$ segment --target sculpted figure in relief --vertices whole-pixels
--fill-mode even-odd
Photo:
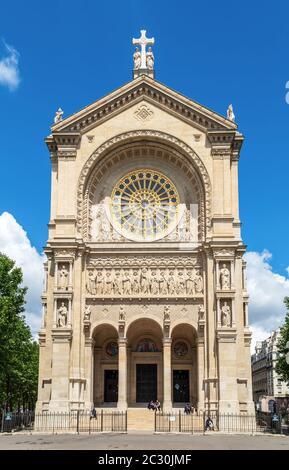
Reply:
[[[149,274],[147,268],[143,268],[141,271],[141,292],[144,294],[148,294],[149,292]]]
[[[59,285],[60,289],[65,290],[67,289],[68,285],[68,271],[65,266],[64,264],[59,272]]]
[[[57,326],[60,327],[65,327],[67,323],[67,316],[68,312],[67,308],[64,303],[63,301],[61,304],[61,305],[57,311],[58,316],[57,317]]]
[[[133,271],[132,284],[132,293],[135,294],[139,294],[139,272],[136,270]]]
[[[131,295],[131,281],[130,274],[128,270],[125,270],[123,276],[123,294],[126,295]]]
[[[111,272],[109,271],[106,272],[105,285],[105,291],[104,293],[108,295],[111,295],[112,293],[113,280],[112,279]]]
[[[168,293],[171,294],[175,294],[176,292],[176,283],[174,273],[175,272],[171,270],[169,271],[168,282]]]
[[[160,271],[159,284],[159,293],[163,295],[166,295],[168,292],[168,283],[166,278],[166,274],[164,270],[162,270]]]
[[[195,294],[195,282],[194,277],[191,270],[189,270],[187,271],[186,284],[186,292],[188,295],[192,295]]]
[[[177,293],[180,294],[184,294],[185,292],[185,281],[184,276],[182,271],[180,271],[178,272],[177,285]]]
[[[152,270],[151,272],[150,285],[150,290],[151,294],[156,295],[160,294],[159,293],[159,281],[156,270]]]
[[[115,273],[115,276],[113,280],[113,290],[114,294],[119,295],[123,294],[122,293],[122,280],[121,273],[118,269]]]
[[[87,287],[87,291],[91,294],[96,294],[96,271],[89,270],[88,275]]]
[[[230,271],[227,267],[224,263],[220,271],[220,279],[221,289],[224,290],[229,290],[230,288],[230,282],[231,280]]]
[[[221,309],[221,325],[224,326],[231,326],[231,311],[230,307],[225,300],[224,304]]]
[[[103,294],[104,292],[104,279],[102,271],[98,270],[100,271],[97,271],[96,280],[96,294]]]
[[[199,270],[196,271],[195,280],[195,289],[196,293],[202,293],[203,291],[203,280],[202,275],[201,275]]]

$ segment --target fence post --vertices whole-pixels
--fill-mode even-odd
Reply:
[[[77,429],[76,430],[79,435],[79,410],[77,410]]]
[[[179,431],[180,433],[182,428],[181,427],[181,410],[179,410]]]
[[[2,409],[2,413],[1,426],[1,433],[3,433],[4,425],[4,419],[5,411],[6,410]]]
[[[101,433],[103,430],[103,409],[101,409]]]
[[[157,430],[157,419],[156,410],[155,412],[155,416],[154,421],[155,427],[154,425],[155,429],[155,433]]]

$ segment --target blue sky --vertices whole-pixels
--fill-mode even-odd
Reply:
[[[1,3],[0,34],[0,61],[11,54],[5,43],[14,48],[19,69],[20,84],[12,89],[0,82],[1,122],[1,162],[0,215],[4,210],[13,215],[19,224],[26,230],[32,245],[40,251],[46,242],[50,200],[50,166],[49,155],[43,140],[49,133],[56,109],[61,106],[67,116],[129,81],[132,75],[132,37],[139,37],[140,28],[147,29],[149,37],[154,36],[156,41],[154,49],[156,78],[174,89],[224,115],[229,103],[233,103],[237,124],[246,137],[240,159],[240,204],[243,227],[243,238],[249,250],[261,252],[266,248],[273,255],[269,265],[283,277],[289,264],[289,245],[288,241],[289,107],[285,100],[286,91],[285,86],[289,78],[288,35],[289,1],[217,1],[197,2],[190,0],[147,0],[99,1],[85,0],[13,1]]]

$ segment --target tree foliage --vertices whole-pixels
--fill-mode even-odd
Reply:
[[[21,269],[14,266],[16,263],[6,256],[0,253],[0,406],[8,407],[12,410],[32,408],[35,403],[37,395],[38,367],[38,345],[32,338],[29,326],[26,324],[24,314],[25,296],[27,289],[21,286],[23,278]]]
[[[285,297],[284,302],[286,306],[287,310],[284,323],[280,330],[280,339],[277,346],[278,350],[278,358],[276,366],[276,370],[282,380],[286,382],[289,386],[289,374],[288,353],[288,347],[287,343],[289,342],[289,297]],[[287,360],[285,359],[287,355]]]

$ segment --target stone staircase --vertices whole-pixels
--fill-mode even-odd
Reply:
[[[137,430],[142,431],[149,431],[154,432],[155,428],[155,415],[154,411],[143,408],[127,408],[127,428],[128,432]]]

